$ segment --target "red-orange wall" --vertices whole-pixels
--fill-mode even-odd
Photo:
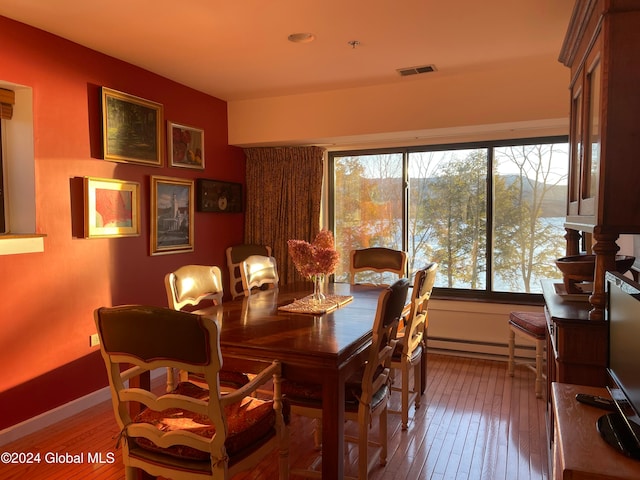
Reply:
[[[167,272],[187,263],[218,264],[225,270],[224,248],[243,240],[243,214],[195,213],[195,251],[191,253],[149,256],[149,184],[151,174],[183,178],[210,178],[244,183],[245,166],[243,151],[227,144],[227,106],[225,102],[139,68],[0,16],[0,80],[31,87],[33,91],[37,233],[46,234],[43,253],[0,256],[0,430],[105,386],[104,367],[96,347],[89,348],[88,337],[95,332],[93,312],[98,306],[131,303],[166,305],[163,277]],[[102,85],[163,104],[165,120],[204,129],[205,171],[165,167],[159,168],[109,162],[101,159],[101,125],[99,93]],[[82,195],[80,178],[85,176],[116,178],[140,182],[142,234],[138,237],[109,239],[82,239]]]

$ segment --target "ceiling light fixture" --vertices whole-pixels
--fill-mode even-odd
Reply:
[[[360,41],[356,40],[351,40],[353,41],[346,42],[354,49],[358,46],[360,45]]]
[[[296,33],[288,35],[288,40],[295,43],[308,43],[312,42],[315,38],[315,35],[311,33]]]

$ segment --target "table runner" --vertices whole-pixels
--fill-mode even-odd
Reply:
[[[277,308],[280,310],[286,312],[297,313],[322,314],[330,312],[347,303],[353,300],[353,296],[349,295],[338,295],[328,294],[320,304],[315,304],[311,302],[311,295],[295,300],[291,303]]]

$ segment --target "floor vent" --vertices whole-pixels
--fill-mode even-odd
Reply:
[[[437,71],[434,65],[422,65],[424,66],[419,66],[399,69],[397,70],[400,76],[406,76],[422,74],[428,73]]]

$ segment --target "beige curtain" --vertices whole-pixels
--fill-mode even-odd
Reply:
[[[300,276],[295,269],[287,250],[287,240],[292,239],[299,239],[311,242],[319,231],[324,149],[317,147],[282,147],[278,148],[253,148],[245,149],[246,159],[246,170],[247,200],[245,218],[245,243],[259,244],[271,246],[277,262],[280,282],[285,284],[300,280]]]

